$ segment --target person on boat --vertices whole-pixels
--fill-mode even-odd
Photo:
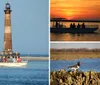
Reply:
[[[13,57],[13,61],[15,64],[16,60],[15,57]]]
[[[12,58],[11,56],[10,61],[13,62],[13,57]]]
[[[18,56],[17,61],[17,62],[21,62],[22,58],[21,60],[20,56]]]
[[[85,24],[83,22],[82,27],[83,28],[85,28]]]
[[[59,23],[57,21],[56,23],[56,28],[60,27],[59,26]]]
[[[76,28],[76,26],[74,22],[73,24],[73,28]]]
[[[8,62],[11,62],[11,60],[9,56],[8,57]]]
[[[3,62],[3,57],[1,57],[1,62]]]
[[[6,62],[7,60],[5,56],[3,59],[3,62]]]
[[[80,24],[78,22],[77,28],[80,28]]]
[[[3,56],[2,62],[5,62],[5,58]]]
[[[73,28],[72,22],[70,25],[70,28]]]

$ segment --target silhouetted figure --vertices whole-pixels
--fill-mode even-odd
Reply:
[[[73,28],[72,22],[70,25],[70,28]]]
[[[64,25],[60,24],[59,26],[60,28],[64,28]]]
[[[56,28],[57,28],[59,23],[57,21],[56,24]]]
[[[76,26],[74,22],[73,24],[73,28],[76,28]]]
[[[53,21],[53,28],[55,26]]]
[[[80,28],[80,24],[78,22],[77,28]]]
[[[58,22],[59,28],[63,28],[63,26],[60,22],[59,24]]]
[[[83,22],[82,27],[83,28],[85,28],[85,24]]]
[[[58,22],[56,22],[56,28],[59,28],[60,27],[60,23]]]

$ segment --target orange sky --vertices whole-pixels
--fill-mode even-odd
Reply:
[[[88,19],[89,21],[89,19],[96,20],[100,20],[100,0],[51,0],[50,5],[50,16],[53,17],[60,17],[65,18],[70,20],[71,19],[80,19],[84,20]]]

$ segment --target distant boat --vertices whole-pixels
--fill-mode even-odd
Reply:
[[[53,24],[50,28],[50,32],[53,33],[91,33],[95,32],[98,28],[98,26],[96,25],[85,26],[83,23],[84,26],[82,27],[83,26],[79,25],[81,27],[77,27],[73,26],[75,27],[71,26],[68,28],[63,24],[63,20],[65,23],[65,19],[63,18],[54,18],[51,20],[53,23]]]

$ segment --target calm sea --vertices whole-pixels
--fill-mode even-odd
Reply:
[[[49,80],[48,76],[49,72],[48,74],[49,70],[48,72],[48,61],[29,61],[27,66],[26,67],[16,68],[0,68],[0,85],[49,85],[48,82],[48,78]]]
[[[97,33],[85,34],[78,34],[64,33],[60,34],[50,33],[50,37],[51,41],[100,41],[100,22],[98,23],[94,22],[96,23],[92,22],[94,23],[90,22],[85,22],[85,25],[98,25],[99,29],[95,32]],[[71,23],[75,23],[77,26],[78,23],[82,24],[83,22],[68,22],[63,24],[67,26],[65,27],[70,27],[70,25]],[[52,27],[52,24],[51,25]]]
[[[82,63],[79,69],[79,70],[84,71],[88,71],[93,70],[99,72],[100,72],[100,59],[81,59],[77,60],[69,60],[71,61],[67,60],[63,61],[65,60],[51,60],[51,64],[50,62],[51,66],[51,71],[53,71],[62,69],[71,70],[67,68],[69,67],[68,66],[74,65],[75,64],[79,61]]]

